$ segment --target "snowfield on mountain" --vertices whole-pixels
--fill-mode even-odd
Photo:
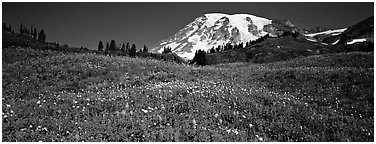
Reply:
[[[347,44],[350,45],[348,44],[353,44],[358,42],[362,42],[366,41],[366,38],[361,38],[363,39],[354,39],[349,42],[345,43]]]
[[[321,32],[309,34],[304,35],[308,37],[313,37],[319,35],[331,35],[333,36],[338,35],[345,31],[347,28],[343,28],[341,29],[329,30]]]
[[[182,29],[178,31],[175,35],[167,39],[160,42],[158,46],[151,50],[151,52],[155,52],[162,53],[164,47],[171,47],[172,51],[177,54],[184,59],[189,60],[193,58],[196,50],[204,50],[206,51],[213,47],[230,43],[234,44],[245,43],[251,40],[255,40],[269,33],[263,30],[264,26],[272,23],[272,20],[248,14],[236,14],[232,15],[219,13],[209,13],[211,14],[206,14],[197,18],[192,22],[187,25]]]

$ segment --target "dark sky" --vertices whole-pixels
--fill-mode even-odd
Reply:
[[[267,18],[270,19],[289,19],[297,26],[302,28],[320,26],[331,28],[340,28],[350,26],[374,14],[374,6],[372,2],[364,3],[337,2],[333,3],[293,3],[289,2],[259,3],[254,2],[244,3],[217,2],[211,3],[168,3],[164,2],[154,3],[113,3],[51,3],[43,3],[39,2],[29,3],[16,3],[2,2],[3,14],[3,22],[10,24],[18,31],[21,22],[28,26],[32,24],[38,28],[45,29],[47,36],[47,40],[78,47],[85,46],[92,49],[96,49],[99,41],[109,41],[113,38],[117,43],[124,42],[135,43],[138,48],[145,44],[150,47],[162,40],[175,33],[197,17],[207,13],[217,12],[230,14],[245,13]]]

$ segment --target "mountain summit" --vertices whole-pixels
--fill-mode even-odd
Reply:
[[[153,52],[162,53],[164,47],[170,47],[172,51],[184,59],[188,60],[193,58],[196,50],[204,50],[206,51],[213,47],[216,47],[220,45],[224,45],[228,43],[236,44],[241,43],[245,43],[251,40],[255,40],[269,33],[264,27],[266,25],[272,24],[272,20],[248,14],[233,14],[233,15],[218,13],[211,13],[209,14],[205,14],[197,18],[193,21],[180,30],[174,35],[162,41],[154,48],[150,51]]]

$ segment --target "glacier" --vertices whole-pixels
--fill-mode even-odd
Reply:
[[[171,47],[173,53],[175,53],[184,59],[187,60],[193,59],[196,50],[202,50],[207,51],[213,47],[217,47],[220,45],[222,46],[228,43],[234,44],[245,43],[251,40],[255,40],[267,34],[263,29],[265,25],[268,25],[272,23],[272,20],[248,14],[237,14],[209,13],[196,18],[196,19],[188,24],[182,29],[172,36],[162,41],[156,45],[156,47],[152,48],[151,52],[161,53],[164,47]]]

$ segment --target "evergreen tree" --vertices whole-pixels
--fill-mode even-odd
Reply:
[[[116,44],[114,40],[111,40],[110,45],[109,44],[110,49],[108,50],[112,51],[116,51]]]
[[[13,33],[13,31],[11,25],[9,25],[8,30],[8,31]]]
[[[239,43],[241,44],[238,44],[238,48],[243,48],[243,43]]]
[[[36,41],[37,37],[37,29],[35,27],[33,33],[33,37]]]
[[[3,30],[6,31],[12,32],[13,31],[11,25],[7,26],[5,22],[3,22]]]
[[[12,31],[10,30],[9,29],[4,21],[2,26],[4,27],[2,29],[5,31]]]
[[[106,50],[108,51],[110,48],[109,44],[110,43],[106,42]]]
[[[216,47],[216,52],[220,52],[221,48],[221,46],[219,44],[217,48]]]
[[[130,50],[130,55],[131,57],[135,57],[137,52],[137,50],[135,44],[132,44],[132,46]]]
[[[210,49],[210,53],[215,53],[216,51],[214,47],[214,46]]]
[[[22,36],[24,32],[23,27],[23,23],[21,23],[20,30],[21,31],[19,31]]]
[[[32,27],[30,27],[28,36],[31,38],[32,38],[33,34],[33,25],[30,26]]]
[[[101,40],[98,45],[98,51],[103,51],[104,46]]]
[[[33,25],[31,25],[30,30],[30,37],[32,35],[33,31]]]
[[[145,44],[142,51],[144,53],[148,53],[148,49]]]
[[[44,30],[42,29],[39,33],[38,37],[38,41],[43,42],[45,42],[46,38],[46,36]]]
[[[224,46],[224,50],[228,50],[232,49],[231,45],[232,44],[228,43]]]
[[[127,53],[130,53],[130,49],[131,50],[129,42],[127,42],[126,47],[127,48],[125,48]]]
[[[123,52],[125,52],[125,43],[122,43],[121,50]]]
[[[202,66],[207,65],[206,52],[202,50],[199,50],[195,52],[195,55],[193,59],[193,62],[197,62],[195,63]]]
[[[27,32],[27,31],[23,25],[22,30],[22,35],[24,35],[25,36]]]
[[[164,49],[162,53],[163,54],[168,53],[172,53],[171,47],[164,47]]]
[[[106,42],[106,44],[105,53],[103,54],[107,55],[109,52],[110,47],[108,42]]]

